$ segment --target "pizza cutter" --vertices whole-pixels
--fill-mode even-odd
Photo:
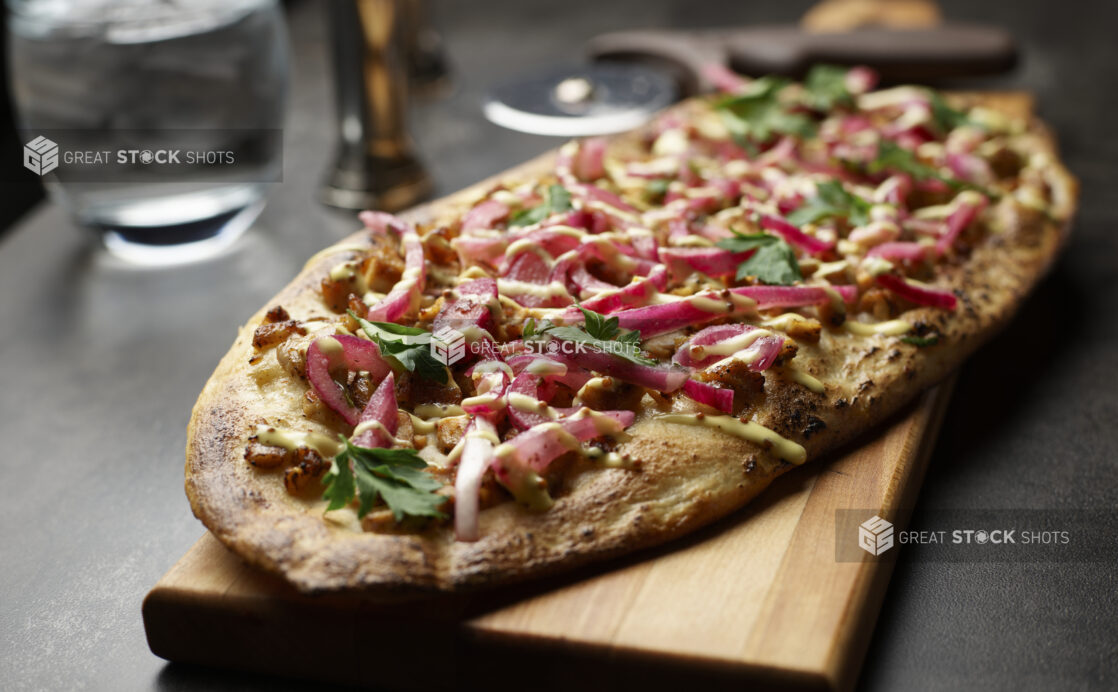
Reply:
[[[636,127],[679,98],[711,90],[714,86],[704,75],[704,67],[713,63],[744,74],[759,75],[772,73],[801,77],[813,64],[868,65],[878,71],[884,83],[923,82],[1001,73],[1015,66],[1017,53],[1013,38],[1006,30],[992,26],[960,23],[930,24],[926,19],[914,25],[897,22],[862,25],[851,30],[821,31],[818,24],[805,21],[805,26],[776,25],[693,31],[661,30],[633,30],[600,35],[589,42],[587,50],[592,62],[585,66],[560,67],[497,86],[490,91],[483,106],[486,117],[495,123],[522,132],[566,137],[613,133]],[[816,9],[831,3],[850,8],[851,0],[830,0]],[[897,7],[897,3],[877,2],[881,6]],[[850,18],[849,10],[836,16]]]

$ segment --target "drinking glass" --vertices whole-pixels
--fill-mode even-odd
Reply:
[[[264,183],[279,181],[282,173],[281,127],[287,87],[288,47],[282,12],[276,0],[9,0],[9,56],[12,90],[24,148],[24,166],[41,175],[52,198],[69,210],[78,223],[97,232],[112,253],[140,263],[174,263],[211,255],[231,245],[263,208]]]

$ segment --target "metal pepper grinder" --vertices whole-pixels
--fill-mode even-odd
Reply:
[[[333,0],[329,5],[335,76],[339,146],[335,163],[319,192],[319,198],[324,204],[345,209],[376,209],[395,211],[409,207],[431,194],[431,180],[415,154],[405,127],[407,82],[403,53],[405,45],[402,4],[409,0]]]

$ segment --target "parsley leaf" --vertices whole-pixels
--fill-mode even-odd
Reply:
[[[537,335],[537,325],[534,318],[529,318],[525,320],[522,329],[521,336],[522,340],[533,340]]]
[[[584,327],[587,333],[592,337],[596,339],[606,340],[613,339],[619,332],[619,320],[616,316],[607,318],[606,316],[584,308],[580,306],[578,307],[584,316],[585,322]]]
[[[882,139],[879,143],[877,156],[868,166],[870,173],[877,173],[888,169],[906,173],[917,179],[934,179],[939,180],[953,187],[963,187],[962,182],[943,175],[934,168],[919,161],[914,153],[887,139]]]
[[[724,98],[714,104],[731,134],[739,141],[755,140],[758,144],[768,141],[774,133],[789,134],[804,138],[815,135],[815,122],[803,113],[793,112],[778,100],[778,94],[789,82],[784,79],[768,76],[753,81],[746,92]]]
[[[794,225],[800,226],[829,217],[840,217],[847,218],[853,227],[868,224],[871,203],[846,191],[840,182],[833,180],[816,183],[817,195],[787,216],[787,220]]]
[[[747,235],[733,230],[734,236],[721,239],[717,241],[716,245],[721,248],[736,253],[756,249],[763,245],[781,240],[775,236],[761,232]]]
[[[907,173],[917,179],[934,179],[942,182],[955,190],[966,189],[974,190],[992,199],[1000,198],[1001,194],[998,190],[986,188],[982,186],[960,180],[941,174],[938,170],[919,161],[912,152],[901,147],[892,140],[880,140],[877,158],[869,164],[868,169],[870,173],[876,173],[888,169]]]
[[[648,201],[653,202],[657,202],[663,199],[667,192],[671,181],[664,178],[656,178],[649,181],[646,186],[645,190]]]
[[[520,210],[513,215],[509,222],[509,226],[515,227],[533,225],[541,222],[554,213],[572,210],[570,194],[562,185],[553,184],[547,190],[545,202],[533,208]]]
[[[756,250],[753,254],[739,265],[736,276],[738,281],[751,275],[764,284],[777,285],[789,285],[803,278],[794,253],[790,245],[782,239],[766,233],[744,234],[735,232],[733,237],[719,240],[716,246],[734,252],[741,252],[749,250]]]
[[[398,522],[408,515],[414,516],[445,517],[438,509],[448,498],[434,493],[442,487],[442,483],[422,471],[427,465],[413,449],[364,448],[353,444],[343,436],[339,436],[346,448],[333,459],[330,471],[325,476],[326,489],[323,498],[329,501],[326,512],[346,507],[355,497],[359,499],[358,516],[365,517],[379,498],[384,500]]]
[[[546,333],[556,326],[549,320],[544,320],[538,324],[534,318],[526,318],[522,329],[521,338],[526,341],[533,340],[539,340],[545,337]]]
[[[978,125],[967,116],[967,114],[948,105],[946,101],[939,92],[929,89],[929,100],[931,107],[933,119],[941,132],[945,134],[958,127],[966,125]]]
[[[382,356],[409,372],[414,372],[421,377],[443,384],[448,383],[447,367],[432,355],[430,347],[432,335],[424,329],[383,322],[371,322],[361,318],[351,310],[347,313],[360,324],[363,331],[377,344]]]
[[[803,278],[794,254],[790,246],[781,239],[777,242],[766,244],[758,248],[756,253],[739,265],[736,279],[741,280],[748,276],[754,276],[763,284],[789,285]]]
[[[853,104],[853,99],[846,85],[847,68],[823,64],[814,66],[810,71],[805,79],[804,86],[807,93],[807,101],[809,106],[818,111],[831,111],[837,105],[849,106]]]
[[[585,344],[590,347],[619,357],[634,363],[645,365],[656,365],[657,361],[647,357],[641,349],[640,333],[636,331],[621,332],[617,316],[609,317],[578,306],[586,322],[581,326],[550,326],[545,329],[546,333],[561,340]],[[535,332],[540,335],[545,332]]]

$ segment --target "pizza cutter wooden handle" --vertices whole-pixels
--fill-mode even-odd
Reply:
[[[761,26],[731,30],[688,32],[661,30],[639,30],[610,33],[593,38],[588,45],[590,57],[601,60],[638,60],[663,68],[675,77],[685,94],[694,94],[712,87],[702,76],[702,65],[712,62],[730,66],[750,76],[772,73],[800,76],[814,63],[826,63],[871,66],[879,71],[886,82],[933,81],[946,78],[998,73],[1010,68],[1016,63],[1016,48],[1011,35],[999,27],[947,24],[928,29],[900,30],[869,27],[841,33],[808,33],[795,26]]]
[[[800,76],[815,63],[849,65],[865,64],[875,68],[886,82],[909,81],[932,81],[952,77],[998,73],[1013,67],[1017,58],[1013,39],[1007,31],[995,27],[957,24],[945,24],[929,29],[902,30],[868,27],[840,33],[807,33],[793,26],[746,29],[728,34],[724,38],[730,67],[746,74],[780,73]]]

